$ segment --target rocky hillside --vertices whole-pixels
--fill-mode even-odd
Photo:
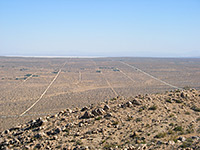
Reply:
[[[177,90],[163,93],[163,94],[140,95],[126,99],[122,97],[117,97],[107,101],[81,108],[68,109],[64,110],[53,116],[49,116],[28,122],[28,123],[3,131],[0,135],[0,149],[79,149],[85,150],[90,149],[128,149],[132,150],[137,149],[188,149],[200,149],[200,91],[193,89],[181,91]]]

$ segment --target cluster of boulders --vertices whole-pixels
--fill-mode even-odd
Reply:
[[[140,150],[145,149],[200,149],[200,114],[199,110],[200,106],[200,92],[194,89],[182,90],[168,91],[162,94],[153,94],[139,95],[134,97],[126,98],[119,96],[110,100],[96,104],[92,104],[81,108],[66,109],[54,115],[36,119],[30,121],[25,124],[8,129],[0,133],[0,149],[64,149],[82,150],[95,149],[126,149],[132,150],[136,149]]]
[[[85,112],[83,116],[81,116],[81,119],[86,119],[93,118],[100,115],[104,115],[106,112],[107,111],[111,108],[107,105],[105,105],[104,108],[96,108],[92,110],[89,111],[90,110],[86,109],[85,108],[85,107],[80,110]],[[86,112],[85,110],[87,110]]]

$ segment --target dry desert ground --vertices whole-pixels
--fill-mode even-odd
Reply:
[[[126,98],[132,97],[141,94],[161,93],[162,92],[177,89],[195,88],[196,90],[200,90],[200,59],[196,58],[114,58],[41,58],[5,57],[0,57],[0,131],[4,130],[37,118],[48,115],[53,115],[67,108],[80,108],[84,106],[112,99],[113,97],[122,96]]]

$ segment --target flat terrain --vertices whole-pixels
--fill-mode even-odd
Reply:
[[[187,58],[183,59],[162,58],[18,58],[0,57],[0,131],[7,128],[20,124],[47,114],[54,114],[64,109],[68,108],[81,107],[92,103],[96,103],[101,101],[108,100],[119,95],[125,97],[136,96],[134,95],[149,93],[157,93],[174,89],[188,87],[200,89],[200,59],[191,59]]]

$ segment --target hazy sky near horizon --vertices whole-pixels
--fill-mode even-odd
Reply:
[[[50,56],[54,55],[59,56],[121,56],[170,57],[200,57],[200,0],[112,0],[0,0],[0,56],[10,55],[43,56]]]

